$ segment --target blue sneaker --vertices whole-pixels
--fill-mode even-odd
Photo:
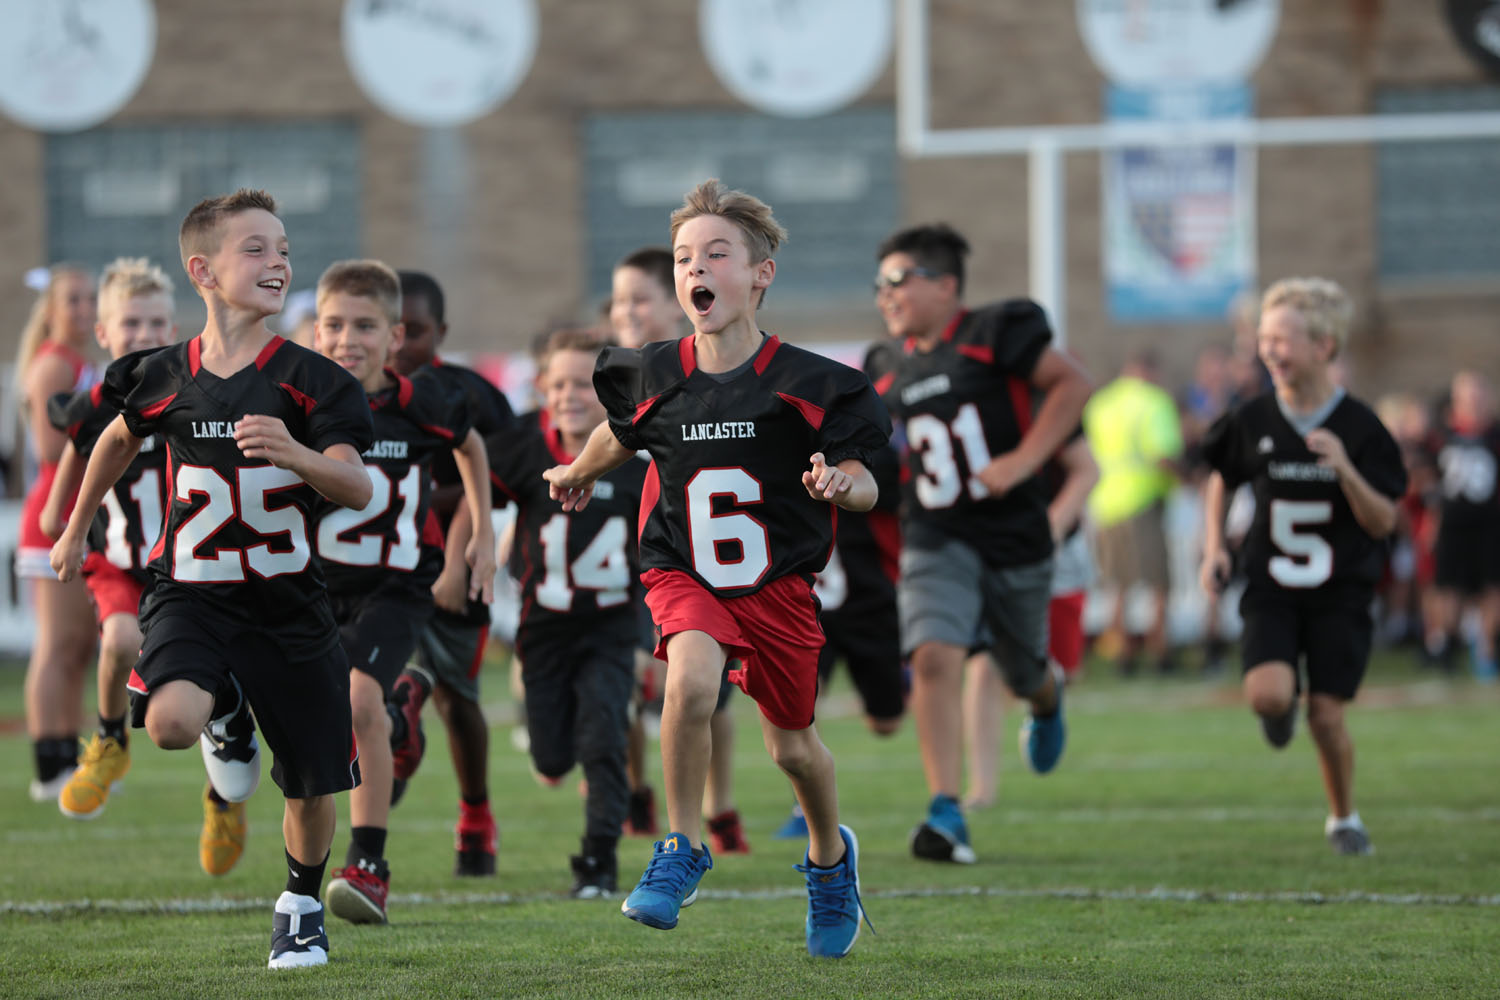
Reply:
[[[850,951],[859,933],[861,916],[868,923],[859,893],[858,858],[858,841],[852,830],[841,824],[839,830],[846,849],[843,860],[833,868],[819,868],[812,866],[809,858],[794,868],[806,876],[808,895],[808,908],[805,926],[807,950],[814,957],[840,958]]]
[[[1471,644],[1471,669],[1476,679],[1482,683],[1495,683],[1500,676],[1500,667],[1494,654],[1487,656],[1481,654],[1478,642],[1476,641]]]
[[[773,839],[797,839],[806,840],[809,835],[806,819],[799,805],[794,805],[791,814],[785,822],[773,835]]]
[[[976,856],[970,844],[966,825],[958,801],[950,795],[935,795],[931,801],[927,820],[913,831],[910,842],[912,852],[917,858],[966,864],[976,862]]]
[[[1019,738],[1021,754],[1033,771],[1039,774],[1045,774],[1051,771],[1062,756],[1066,742],[1066,730],[1063,706],[1064,681],[1060,673],[1054,670],[1053,674],[1057,695],[1056,709],[1051,716],[1039,717],[1033,713],[1028,715],[1020,730]]]
[[[274,969],[327,965],[329,944],[324,925],[324,911],[322,905],[312,897],[284,891],[277,900],[274,911],[272,941],[268,967]]]
[[[712,859],[706,844],[701,855],[695,854],[687,838],[679,833],[672,833],[662,841],[656,842],[653,855],[636,887],[622,904],[622,913],[631,919],[659,929],[672,929],[677,925],[680,908],[690,905],[696,900],[699,881],[704,873],[712,868]]]

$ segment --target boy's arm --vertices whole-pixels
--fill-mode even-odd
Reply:
[[[1306,438],[1307,447],[1319,457],[1319,464],[1334,469],[1340,486],[1360,527],[1374,539],[1386,538],[1394,529],[1397,522],[1397,508],[1395,502],[1371,486],[1355,466],[1337,435],[1323,427],[1310,432]]]
[[[815,499],[825,500],[847,510],[861,512],[870,510],[878,500],[879,492],[874,476],[859,459],[846,459],[833,466],[826,466],[823,453],[816,453],[810,457],[811,469],[803,473],[802,482],[809,495]]]
[[[1080,421],[1084,405],[1092,391],[1092,385],[1081,369],[1065,355],[1048,347],[1040,355],[1030,377],[1031,385],[1045,393],[1045,401],[1015,449],[995,457],[976,475],[992,496],[1001,496],[1033,475],[1049,457],[1057,452]]]
[[[73,515],[52,549],[49,562],[61,581],[68,582],[77,575],[83,560],[88,528],[104,496],[122,476],[139,451],[144,439],[137,437],[128,430],[123,416],[116,416],[101,435],[96,443],[84,473]]]
[[[489,464],[483,441],[477,432],[471,429],[461,445],[452,452],[463,484],[469,520],[475,527],[464,549],[464,561],[469,570],[468,597],[488,603],[492,600],[493,583],[495,572],[495,543],[490,515],[491,503]]]
[[[350,443],[335,443],[319,453],[294,439],[279,418],[258,414],[245,416],[235,425],[234,438],[245,457],[262,459],[294,473],[326,499],[345,507],[360,509],[369,503],[374,489],[359,453]]]
[[[582,510],[591,498],[594,481],[627,461],[637,453],[621,444],[606,421],[594,429],[582,451],[571,464],[556,466],[543,472],[543,477],[550,485],[550,496],[561,503],[563,511]]]
[[[465,611],[470,579],[469,568],[465,560],[465,555],[473,534],[468,504],[459,504],[451,519],[445,541],[443,569],[431,588],[435,605],[454,614],[461,614]]]
[[[40,526],[44,534],[55,541],[61,534],[67,522],[65,511],[68,501],[77,491],[82,480],[86,463],[70,440],[64,445],[49,494],[40,515]]]
[[[1048,508],[1048,517],[1054,541],[1060,541],[1079,523],[1089,494],[1099,480],[1100,472],[1086,438],[1081,435],[1061,449],[1058,458],[1066,473],[1063,483]]]
[[[1206,593],[1215,595],[1221,592],[1228,581],[1230,568],[1230,558],[1224,546],[1224,525],[1226,484],[1219,471],[1212,471],[1204,485],[1202,502],[1204,514],[1203,551],[1200,573],[1200,584]]]

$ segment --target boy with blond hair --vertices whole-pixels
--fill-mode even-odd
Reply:
[[[1204,457],[1213,471],[1205,487],[1204,551],[1199,581],[1207,592],[1218,594],[1229,580],[1231,559],[1224,542],[1225,497],[1247,482],[1255,494],[1255,514],[1241,553],[1248,584],[1242,598],[1244,691],[1269,743],[1279,750],[1291,741],[1301,690],[1307,689],[1307,719],[1317,752],[1330,811],[1324,834],[1337,854],[1372,854],[1370,837],[1353,802],[1353,748],[1344,720],[1345,704],[1354,698],[1368,662],[1373,632],[1369,609],[1384,566],[1385,544],[1397,521],[1396,501],[1406,490],[1406,473],[1398,447],[1372,410],[1337,385],[1329,372],[1347,337],[1354,308],[1340,286],[1321,278],[1291,278],[1273,284],[1263,295],[1258,340],[1259,356],[1269,370],[1275,389],[1237,407],[1213,424],[1203,442]]]
[[[344,866],[335,872],[327,891],[330,910],[353,923],[385,923],[390,873],[385,854],[393,775],[392,744],[405,744],[407,720],[398,710],[387,711],[387,699],[433,610],[432,586],[444,565],[444,542],[430,521],[433,459],[451,451],[461,477],[473,530],[462,557],[471,582],[469,595],[487,600],[494,575],[494,539],[490,519],[489,467],[483,442],[474,430],[468,399],[428,375],[408,379],[386,366],[403,338],[401,294],[397,273],[377,260],[351,260],[334,263],[320,277],[316,291],[315,349],[354,376],[365,390],[374,428],[374,443],[362,455],[373,486],[371,501],[358,509],[325,504],[316,525],[316,552],[321,560],[350,673],[349,692],[355,739],[360,749],[361,783],[350,792],[351,837]]]
[[[878,495],[867,461],[889,438],[889,419],[864,374],[760,332],[755,314],[776,274],[773,253],[786,234],[764,202],[710,180],[696,187],[670,218],[676,296],[695,329],[693,336],[636,349],[608,348],[600,357],[593,380],[608,415],[576,459],[544,473],[565,512],[585,506],[597,480],[644,448],[654,458],[642,505],[640,556],[648,603],[660,637],[655,655],[668,663],[661,739],[669,835],[658,843],[642,878],[621,908],[629,918],[663,930],[673,928],[713,861],[701,837],[701,809],[709,757],[709,721],[727,660],[730,678],[759,704],[766,747],[789,779],[808,820],[809,846],[803,866],[809,898],[805,932],[808,950],[817,957],[847,955],[859,931],[858,844],[852,831],[839,823],[834,762],[813,725],[821,635],[810,578],[827,563],[838,507],[868,511]]]
[[[98,728],[83,750],[79,766],[58,796],[61,813],[84,821],[102,813],[112,788],[130,769],[126,720],[126,681],[140,651],[139,601],[146,578],[145,566],[161,526],[165,453],[153,438],[147,439],[88,527],[88,552],[81,570],[94,606],[101,636],[97,676]],[[118,258],[104,269],[98,288],[96,339],[114,360],[136,351],[165,346],[176,338],[171,281],[161,269],[144,258]],[[116,414],[102,400],[102,384],[89,391],[55,396],[48,404],[51,424],[69,436],[41,516],[43,532],[55,539],[61,534],[68,517],[67,506],[76,493],[94,444]]]
[[[358,381],[330,361],[272,334],[264,322],[281,311],[292,273],[287,238],[273,199],[263,191],[243,190],[199,202],[185,217],[179,239],[182,262],[208,313],[202,333],[185,343],[123,357],[106,370],[102,399],[120,412],[96,441],[81,487],[75,514],[50,554],[60,580],[77,576],[92,514],[150,436],[158,433],[170,456],[166,518],[148,567],[150,582],[141,604],[142,654],[130,678],[132,721],[165,750],[200,745],[213,787],[226,801],[245,801],[260,780],[256,721],[275,756],[272,775],[285,796],[286,888],[274,905],[270,968],[326,964],[328,946],[319,891],[336,820],[332,795],[358,784],[349,710],[348,672],[309,531],[318,498],[362,509],[373,493],[360,453],[372,443],[370,411]]]

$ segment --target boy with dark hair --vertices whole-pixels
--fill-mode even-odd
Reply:
[[[462,555],[465,569],[472,570],[469,597],[487,599],[494,574],[494,540],[490,522],[489,469],[483,442],[471,428],[468,398],[425,374],[410,380],[385,366],[402,337],[400,287],[396,273],[377,260],[335,262],[320,277],[316,292],[315,348],[357,378],[366,392],[374,426],[374,444],[363,455],[373,486],[372,500],[361,509],[330,507],[321,512],[316,537],[345,654],[351,663],[350,694],[355,738],[361,750],[362,782],[350,794],[351,838],[343,868],[335,872],[326,892],[332,912],[355,923],[385,923],[390,871],[384,854],[392,790],[392,743],[403,745],[409,737],[407,717],[387,707],[387,699],[433,609],[432,586],[443,566],[443,539],[429,519],[433,462],[438,454],[451,453],[462,480],[471,522],[477,526]]]
[[[1027,300],[1011,300],[970,311],[962,305],[966,240],[947,225],[923,225],[895,233],[879,246],[875,298],[889,332],[902,346],[895,369],[876,383],[894,418],[904,426],[906,447],[899,598],[903,647],[912,656],[912,704],[930,797],[927,819],[912,832],[911,850],[919,858],[966,863],[976,860],[958,799],[962,766],[962,680],[965,660],[976,638],[987,630],[995,657],[1014,695],[1030,702],[1031,714],[1021,731],[1022,753],[1036,773],[1050,772],[1063,752],[1062,682],[1047,662],[1047,616],[1051,590],[1053,541],[1048,523],[1046,491],[1037,473],[1077,426],[1091,385],[1070,359],[1050,346],[1051,331],[1041,307]],[[1032,393],[1044,395],[1039,408]]]
[[[610,897],[617,888],[616,847],[627,810],[626,739],[637,629],[634,593],[638,567],[634,535],[647,463],[636,457],[595,481],[593,500],[584,510],[562,511],[541,474],[557,463],[570,463],[605,417],[592,382],[592,372],[605,340],[591,331],[562,329],[554,333],[542,358],[538,383],[543,395],[543,409],[522,419],[510,446],[491,472],[496,485],[518,505],[511,567],[521,587],[521,612],[515,647],[522,664],[530,753],[537,772],[547,779],[558,779],[579,762],[587,785],[586,826],[580,854],[571,858],[574,898]]]
[[[270,332],[264,321],[280,312],[291,273],[286,235],[269,194],[242,190],[198,203],[183,222],[180,243],[185,269],[208,309],[204,331],[186,343],[121,357],[106,372],[102,400],[121,411],[95,442],[72,520],[52,550],[51,565],[65,581],[78,573],[93,512],[151,435],[159,434],[169,453],[166,520],[149,564],[150,584],[141,606],[143,652],[131,676],[132,722],[166,750],[201,745],[211,784],[228,802],[248,799],[260,778],[256,722],[275,756],[271,774],[285,795],[286,888],[275,904],[269,966],[277,968],[326,964],[328,946],[319,891],[336,820],[332,795],[358,784],[358,771],[348,708],[348,671],[308,529],[319,497],[355,509],[367,505],[373,489],[359,453],[371,445],[371,417],[358,382],[335,364]]]
[[[621,910],[632,919],[663,930],[677,926],[680,907],[691,903],[713,859],[702,841],[701,809],[709,758],[709,721],[727,660],[731,676],[761,707],[763,735],[772,757],[790,779],[809,823],[809,847],[803,866],[810,901],[804,929],[809,953],[838,958],[850,951],[859,930],[858,845],[852,831],[839,823],[833,759],[813,725],[821,635],[810,578],[826,563],[838,507],[868,511],[878,495],[866,462],[890,438],[887,416],[863,374],[761,333],[754,315],[775,275],[774,251],[786,234],[763,202],[711,179],[692,191],[671,219],[676,298],[694,326],[694,336],[633,350],[611,347],[601,355],[593,381],[608,414],[575,461],[546,471],[553,495],[570,511],[587,503],[595,481],[645,448],[654,460],[645,488],[640,539],[642,578],[660,639],[656,655],[668,663],[661,740],[669,829]]]
[[[1305,664],[1308,726],[1315,742],[1330,811],[1324,834],[1338,855],[1372,854],[1370,837],[1353,803],[1353,747],[1344,722],[1344,705],[1354,698],[1368,662],[1372,637],[1370,606],[1384,567],[1386,539],[1397,525],[1396,501],[1405,492],[1407,477],[1399,448],[1371,409],[1336,385],[1329,370],[1347,338],[1353,307],[1345,291],[1330,280],[1312,278],[1280,280],[1264,293],[1260,318],[1259,355],[1272,375],[1274,391],[1250,399],[1216,421],[1203,440],[1204,457],[1212,469],[1204,494],[1205,535],[1200,581],[1204,589],[1217,594],[1229,580],[1230,558],[1224,544],[1225,498],[1243,482],[1252,485],[1256,512],[1241,552],[1248,583],[1241,599],[1244,691],[1269,743],[1279,750],[1291,741],[1302,683],[1298,663]]]
[[[459,818],[455,833],[455,876],[487,876],[495,874],[498,834],[488,797],[488,727],[479,703],[479,674],[490,633],[490,606],[467,596],[474,584],[462,555],[474,528],[465,506],[458,502],[460,477],[452,457],[440,452],[434,458],[432,507],[448,546],[442,572],[432,588],[436,609],[417,637],[416,660],[396,679],[389,702],[404,720],[404,737],[395,747],[393,763],[393,806],[420,762],[425,746],[419,715],[430,694],[446,730],[460,795]],[[402,376],[431,375],[451,391],[462,392],[468,399],[475,431],[484,439],[491,466],[507,446],[514,415],[504,394],[478,372],[443,361],[437,353],[447,331],[444,294],[437,280],[422,271],[399,270],[403,338],[394,353],[392,367]],[[492,495],[492,503],[506,503],[506,497]]]

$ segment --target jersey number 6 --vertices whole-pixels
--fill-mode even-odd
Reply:
[[[770,568],[769,534],[764,524],[743,511],[714,514],[713,505],[715,497],[727,497],[736,505],[754,505],[762,502],[762,484],[741,467],[702,469],[686,485],[687,518],[694,571],[715,589],[735,589],[755,586]]]

